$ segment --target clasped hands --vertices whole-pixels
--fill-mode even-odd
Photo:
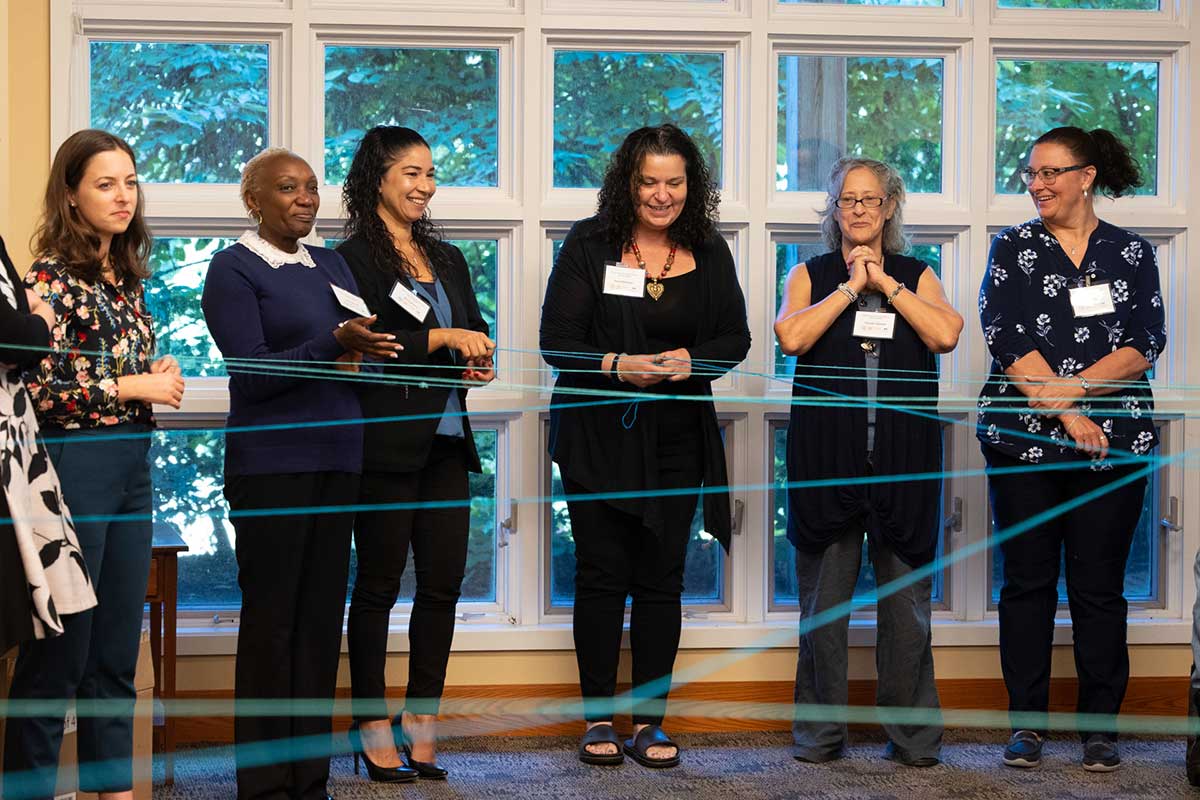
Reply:
[[[621,355],[616,363],[617,376],[621,380],[641,389],[663,381],[676,382],[687,380],[692,375],[690,354],[687,349],[680,348],[655,354]]]
[[[859,245],[851,250],[848,257],[847,266],[849,277],[846,283],[856,294],[868,290],[873,290],[887,295],[896,287],[896,281],[886,274],[882,265],[882,256],[874,252],[869,246]]]
[[[1085,396],[1085,389],[1075,376],[1038,378],[1039,385],[1028,394],[1028,406],[1044,416],[1057,416],[1061,422],[1065,431],[1074,441],[1076,449],[1092,454],[1094,458],[1103,459],[1108,454],[1109,441],[1103,429],[1077,409],[1076,402]]]

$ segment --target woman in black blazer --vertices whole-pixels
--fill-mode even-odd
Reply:
[[[371,511],[358,514],[354,534],[359,564],[348,617],[348,638],[355,723],[351,734],[373,780],[393,782],[421,778],[445,778],[447,771],[436,765],[434,728],[454,629],[455,610],[466,568],[470,514],[467,473],[482,470],[465,409],[467,388],[492,381],[494,344],[478,308],[467,265],[459,249],[443,241],[426,208],[437,187],[430,147],[416,131],[402,127],[378,126],[367,133],[357,151],[342,191],[348,215],[346,241],[337,248],[351,268],[365,303],[378,318],[375,328],[392,334],[402,347],[397,364],[385,366],[385,379],[365,387],[360,399],[366,419],[403,416],[410,419],[366,425],[360,501],[362,505],[432,503],[432,508]],[[396,602],[410,544],[414,555],[417,585],[409,627],[410,653],[405,709],[394,723],[407,759],[407,768],[399,760],[384,698],[386,650],[390,612]]]
[[[550,452],[563,477],[576,552],[574,634],[587,729],[578,753],[584,763],[611,764],[622,761],[621,744],[612,727],[613,703],[626,598],[632,594],[631,635],[635,736],[624,743],[624,752],[648,767],[667,767],[679,764],[679,749],[660,728],[680,634],[684,563],[700,486],[709,487],[703,498],[705,529],[729,549],[731,521],[723,446],[709,384],[745,358],[751,340],[733,258],[714,224],[719,197],[695,143],[677,127],[665,125],[633,131],[613,156],[600,191],[597,216],[577,223],[567,236],[550,277],[542,310],[540,344],[546,362],[560,370],[552,400]],[[628,395],[628,403],[591,403],[598,388]],[[630,493],[613,499],[588,500],[594,492]]]

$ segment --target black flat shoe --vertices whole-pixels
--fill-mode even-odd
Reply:
[[[405,783],[415,781],[419,774],[417,770],[408,766],[390,767],[383,767],[373,763],[367,755],[362,745],[362,739],[357,720],[351,726],[348,733],[353,751],[355,775],[359,774],[359,762],[360,758],[365,766],[367,775],[372,782],[389,783]]]
[[[412,758],[411,741],[404,729],[402,713],[393,718],[394,729],[397,733],[400,745],[405,757],[405,764],[422,779],[429,780],[445,780],[448,776],[448,770],[433,763],[418,761]]]
[[[681,762],[679,746],[669,738],[659,725],[647,725],[632,738],[625,741],[623,749],[624,753],[643,766],[657,769],[677,767]],[[675,748],[677,754],[668,758],[654,758],[649,756],[647,751],[653,746],[667,746]]]
[[[624,761],[624,755],[621,749],[621,740],[617,735],[612,724],[600,724],[589,727],[581,739],[578,749],[578,757],[581,762],[592,765],[607,766],[621,765]],[[597,753],[589,750],[590,745],[611,744],[615,746],[615,752],[610,754]]]

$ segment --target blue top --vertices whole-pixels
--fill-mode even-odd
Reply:
[[[362,460],[362,414],[353,381],[306,376],[305,369],[327,371],[344,351],[332,333],[339,323],[356,315],[339,305],[329,283],[358,294],[357,286],[343,258],[331,249],[306,246],[315,266],[289,262],[274,268],[240,242],[219,252],[212,259],[204,285],[202,307],[211,334],[225,359],[255,359],[249,364],[228,363],[230,400],[229,427],[279,425],[279,429],[226,434],[225,473],[229,475],[276,474],[332,471],[360,473]],[[351,422],[347,424],[305,426],[326,421]]]
[[[1165,317],[1154,248],[1140,236],[1102,221],[1090,236],[1082,263],[1078,269],[1038,218],[1003,231],[994,240],[979,298],[979,308],[985,339],[993,357],[989,378],[980,395],[977,434],[984,446],[1031,463],[1059,462],[1091,457],[1077,449],[1057,417],[1042,417],[1028,407],[1027,398],[1011,385],[1003,370],[1036,349],[1060,376],[1073,376],[1119,348],[1134,347],[1152,366],[1166,344]],[[1117,393],[1087,398],[1079,404],[1080,411],[1101,426],[1109,440],[1111,457],[1146,453],[1158,443],[1152,417],[1153,397],[1145,374]],[[1109,284],[1114,310],[1112,314],[1076,318],[1069,299],[1071,288]],[[1093,468],[1108,468],[1106,461],[1096,461]]]
[[[434,282],[411,281],[415,292],[423,298],[432,308],[441,328],[453,328],[450,302],[440,280],[436,276]],[[462,407],[457,390],[448,394],[443,414],[434,435],[452,436],[462,438],[464,434],[462,419]],[[452,352],[452,356],[457,360],[457,354]]]

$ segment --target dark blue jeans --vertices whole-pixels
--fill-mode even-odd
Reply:
[[[96,792],[119,792],[133,787],[132,747],[135,673],[152,544],[152,492],[147,456],[150,443],[148,426],[126,424],[99,429],[43,431],[49,453],[59,475],[66,504],[72,513],[84,557],[100,603],[92,610],[64,617],[65,630],[62,636],[29,642],[20,648],[9,699],[50,702],[52,713],[44,717],[12,717],[7,722],[4,758],[4,797],[39,800],[53,798],[65,713],[71,698],[79,699],[78,742],[81,790]],[[92,713],[93,700],[103,703],[103,716]],[[133,434],[133,438],[113,438]]]

